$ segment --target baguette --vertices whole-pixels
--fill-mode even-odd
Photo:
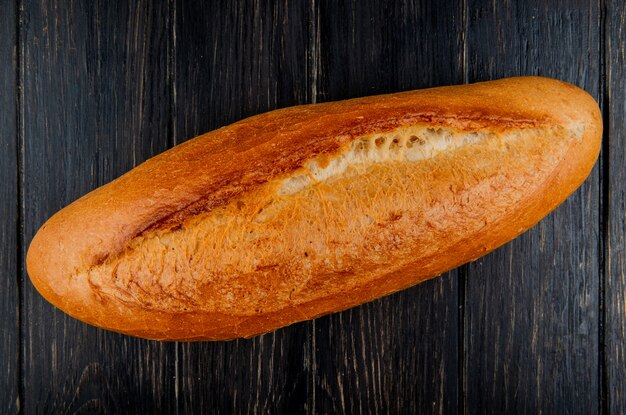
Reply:
[[[547,78],[521,77],[461,86],[437,88],[282,109],[254,116],[187,141],[149,160],[114,181],[87,194],[51,217],[34,236],[27,255],[27,271],[35,287],[48,301],[70,315],[89,324],[138,337],[163,340],[223,340],[256,335],[298,322],[352,307],[411,286],[484,255],[532,227],[582,184],[598,157],[602,133],[601,114],[594,98],[575,86]]]

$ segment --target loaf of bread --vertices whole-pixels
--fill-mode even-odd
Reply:
[[[282,109],[255,116],[192,139],[149,160],[114,181],[87,194],[51,217],[33,238],[27,257],[27,269],[33,284],[46,299],[70,315],[92,325],[135,336],[165,340],[218,340],[252,336],[300,321],[349,308],[411,286],[484,255],[530,228],[578,188],[592,169],[600,149],[602,128],[600,111],[594,99],[578,87],[558,81],[534,76],[422,90]]]

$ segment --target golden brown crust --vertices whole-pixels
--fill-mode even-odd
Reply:
[[[54,215],[34,237],[26,259],[30,278],[42,295],[65,312],[91,324],[137,336],[162,339],[193,340],[247,337],[306,319],[350,307],[412,285],[487,253],[529,228],[558,205],[582,183],[595,162],[600,147],[601,120],[597,104],[587,93],[571,85],[546,78],[529,77],[409,92],[323,104],[289,108],[252,117],[191,140],[148,161],[113,182],[90,193]],[[514,155],[502,147],[499,162],[485,167],[475,166],[474,178],[456,177],[454,167],[473,160],[467,149],[450,152],[448,161],[432,160],[430,173],[422,173],[437,185],[466,188],[465,196],[479,198],[466,206],[456,199],[464,189],[434,194],[430,200],[451,208],[438,216],[449,223],[444,232],[456,234],[456,239],[443,236],[443,229],[423,232],[424,240],[410,232],[416,224],[385,225],[388,229],[370,234],[371,239],[402,235],[408,242],[401,246],[412,258],[405,261],[391,255],[393,262],[371,267],[375,254],[364,246],[345,268],[356,269],[362,260],[375,271],[342,275],[341,267],[327,268],[314,262],[314,273],[326,273],[304,285],[307,290],[291,302],[282,297],[260,310],[228,312],[221,296],[218,302],[192,301],[190,310],[181,310],[176,291],[168,292],[161,281],[156,286],[163,294],[152,292],[145,279],[131,279],[122,290],[106,266],[123,264],[134,243],[140,249],[148,249],[139,243],[163,230],[184,226],[229,203],[261,192],[264,196],[273,183],[291,175],[311,160],[325,154],[332,158],[358,137],[393,131],[403,127],[422,124],[461,132],[486,131],[495,134],[552,132],[553,137],[533,138],[533,143],[518,142],[524,164],[515,164]],[[258,268],[254,278],[262,275],[270,282],[288,280],[297,268],[292,260],[275,271]],[[479,207],[492,215],[468,221],[463,218]],[[201,291],[203,298],[215,295],[201,284],[190,284],[188,288]],[[417,243],[436,244],[437,255],[418,249]],[[568,133],[579,128],[583,137],[569,139]],[[140,295],[142,291],[159,303],[154,305]],[[278,242],[283,235],[276,228],[272,237]],[[487,180],[494,175],[507,180]],[[531,164],[534,170],[522,171]]]

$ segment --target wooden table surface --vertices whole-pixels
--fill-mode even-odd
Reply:
[[[66,1],[0,0],[0,217],[0,314],[0,413],[405,413],[585,413],[626,414],[626,249],[625,245],[626,153],[626,5],[624,0],[489,1],[485,0],[325,1]],[[530,74],[551,76],[579,85],[599,100],[604,116],[605,133],[601,157],[585,184],[559,208],[530,231],[486,257],[416,287],[345,312],[298,324],[254,339],[211,343],[158,343],[107,332],[76,321],[48,304],[33,288],[23,266],[30,239],[47,218],[74,199],[124,173],[142,161],[193,136],[264,111],[291,105]]]

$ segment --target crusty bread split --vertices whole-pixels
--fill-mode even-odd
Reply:
[[[586,179],[599,153],[602,127],[598,104],[584,91],[567,83],[539,77],[522,77],[462,86],[445,87],[288,108],[255,116],[203,135],[152,158],[116,180],[84,196],[50,218],[35,236],[28,251],[27,268],[33,284],[48,301],[76,318],[93,325],[139,337],[167,340],[215,340],[248,337],[363,303],[413,285],[482,256],[527,230],[567,198]]]

